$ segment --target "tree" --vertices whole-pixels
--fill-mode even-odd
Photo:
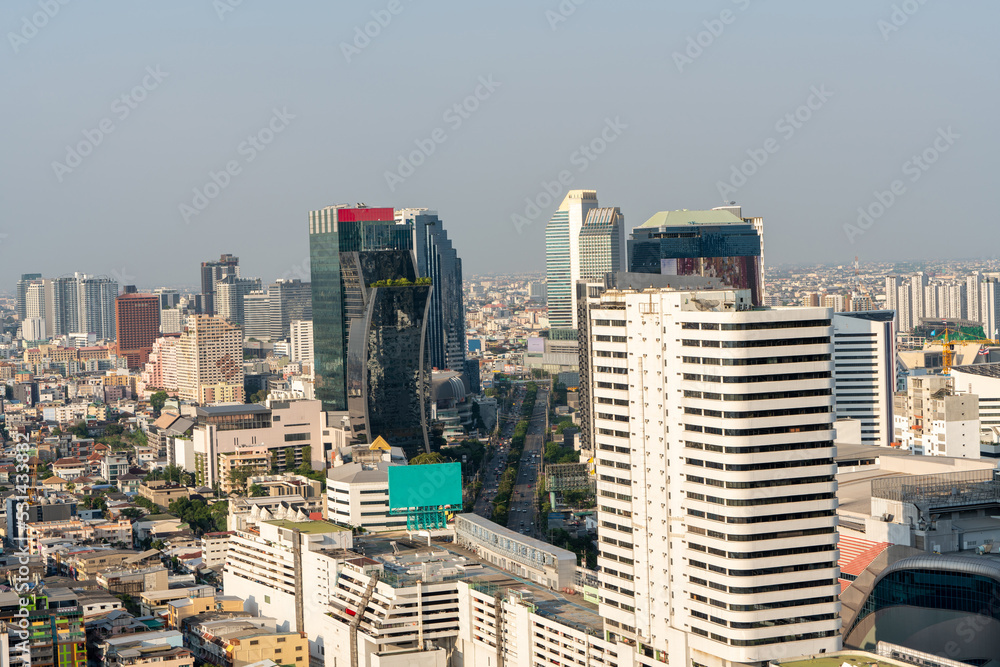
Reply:
[[[149,402],[155,413],[158,417],[162,410],[168,397],[167,393],[161,390],[153,393],[150,397]]]
[[[121,510],[120,515],[128,519],[133,520],[141,518],[144,514],[140,509],[133,507],[128,507]]]
[[[268,392],[265,388],[258,391],[251,394],[249,401],[251,403],[263,403],[267,400]]]
[[[228,515],[228,501],[220,501],[212,504],[209,509],[210,514],[216,531],[227,531]]]
[[[152,542],[151,547],[152,549],[161,550],[166,546],[162,540],[158,539]]]
[[[151,513],[158,513],[162,510],[160,507],[147,498],[139,496],[132,501],[137,506],[146,508]]]
[[[258,471],[252,466],[243,465],[232,468],[228,474],[228,481],[233,490],[245,495],[247,488],[247,479],[252,476],[256,475]]]
[[[419,465],[430,464],[445,463],[449,461],[445,456],[437,452],[432,452],[430,453],[422,453],[412,458],[409,462],[410,465]]]
[[[123,434],[125,429],[121,424],[108,424],[104,429],[104,436],[119,436]]]
[[[562,434],[566,428],[573,428],[577,425],[570,419],[564,419],[557,424],[556,429],[556,434]]]
[[[70,429],[70,433],[79,438],[85,438],[89,437],[89,432],[85,421],[81,421],[73,425]]]
[[[251,485],[247,494],[251,497],[269,496],[267,488],[259,484],[255,484]]]

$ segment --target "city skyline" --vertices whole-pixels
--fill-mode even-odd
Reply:
[[[935,236],[937,256],[966,256],[964,239],[979,236],[996,131],[981,97],[995,89],[996,72],[977,66],[995,49],[985,31],[995,7],[979,2],[952,8],[921,3],[914,15],[893,19],[893,4],[849,2],[832,7],[770,6],[742,0],[711,7],[692,2],[664,7],[642,2],[625,8],[570,2],[573,11],[521,2],[498,9],[449,4],[416,10],[408,4],[373,38],[356,38],[382,5],[338,9],[310,2],[307,15],[243,2],[224,13],[198,2],[142,10],[115,1],[83,12],[65,8],[28,40],[19,33],[37,6],[13,2],[0,9],[0,22],[17,38],[8,50],[13,103],[1,113],[18,131],[10,149],[31,158],[6,164],[8,224],[0,226],[4,286],[28,270],[52,274],[75,254],[83,271],[137,276],[120,284],[190,282],[176,267],[224,251],[237,252],[266,279],[292,271],[309,255],[304,240],[292,237],[271,244],[271,228],[292,228],[305,212],[349,198],[386,206],[435,206],[452,224],[452,238],[470,263],[490,271],[534,269],[542,264],[544,224],[568,188],[593,188],[621,208],[626,220],[641,221],[661,209],[709,208],[733,201],[768,216],[768,262],[838,260],[860,253],[879,260],[931,254],[922,244],[947,218],[953,234]],[[603,92],[589,105],[536,104],[551,88],[551,76],[538,62],[558,67],[564,88]],[[33,230],[42,224],[60,228],[59,242],[33,267],[16,266]],[[139,260],[142,241],[133,226],[137,209],[142,211],[142,229],[157,233],[161,251]],[[591,48],[592,38],[616,32],[632,36],[613,50]],[[102,239],[113,236],[125,250],[118,262],[102,257]],[[37,89],[73,95],[73,105],[50,105]],[[179,29],[194,36],[184,51],[171,44]],[[341,104],[343,90],[361,91],[360,103]],[[350,165],[327,159],[330,154],[352,154]],[[872,220],[856,233],[860,207]],[[232,247],[233,235],[246,235],[241,247]],[[230,72],[227,58],[246,63]],[[197,233],[199,251],[184,237]],[[645,65],[640,86],[634,63]],[[225,59],[212,44],[226,44]]]

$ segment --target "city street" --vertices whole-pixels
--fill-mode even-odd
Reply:
[[[536,526],[537,508],[537,487],[544,449],[544,433],[548,400],[548,386],[539,385],[534,408],[525,439],[525,444],[511,501],[508,527],[520,533],[537,537],[545,534],[545,526]]]
[[[538,389],[534,408],[525,438],[525,443],[510,504],[508,527],[524,534],[535,536],[544,534],[544,527],[535,526],[537,513],[536,492],[543,449],[546,410],[548,399],[548,386],[541,385]],[[490,517],[490,502],[496,494],[500,478],[506,467],[506,461],[509,450],[509,441],[518,422],[525,391],[523,384],[515,387],[515,401],[513,413],[505,416],[499,440],[499,448],[487,464],[483,491],[475,506],[475,513],[485,517]]]

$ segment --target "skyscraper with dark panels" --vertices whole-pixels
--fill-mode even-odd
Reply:
[[[216,314],[214,299],[216,283],[229,276],[239,277],[239,258],[229,254],[223,254],[218,261],[201,262],[200,271],[202,313],[212,315]]]
[[[752,305],[759,306],[763,304],[762,223],[760,218],[745,219],[736,214],[735,206],[717,209],[693,211],[662,211],[654,215],[642,225],[634,229],[628,242],[628,263],[630,272],[667,275],[717,277],[728,287],[751,290]]]
[[[348,411],[355,437],[370,442],[380,436],[412,453],[429,450],[427,431],[430,407],[430,347],[426,338],[431,301],[431,281],[418,275],[412,224],[397,224],[392,208],[331,206],[311,213],[309,223],[316,397],[322,401],[324,411]]]
[[[395,211],[396,222],[408,225],[412,231],[414,255],[419,276],[430,278],[433,285],[427,333],[431,363],[434,368],[464,372],[466,352],[464,300],[462,285],[462,263],[436,212],[425,209],[403,209]]]

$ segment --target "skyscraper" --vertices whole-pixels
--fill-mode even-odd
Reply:
[[[851,418],[861,421],[862,444],[870,445],[889,446],[893,439],[893,399],[896,388],[896,346],[894,320],[894,312],[886,310],[858,312],[838,312],[833,316],[834,334],[834,381],[837,419]]]
[[[912,306],[912,326],[915,327],[920,324],[922,318],[931,316],[927,312],[927,305],[925,289],[929,285],[928,276],[923,272],[918,272],[910,277]]]
[[[79,276],[75,277],[62,277],[54,279],[42,279],[45,287],[45,309],[46,329],[49,335],[54,337],[84,330],[85,317],[82,300],[85,296],[81,288]],[[94,333],[98,332],[95,327]]]
[[[77,284],[79,292],[80,323],[76,331],[96,334],[97,339],[113,340],[116,332],[115,319],[115,300],[118,295],[119,286],[117,282],[107,277],[99,277],[77,274]]]
[[[410,225],[413,236],[413,245],[417,274],[431,279],[432,289],[427,334],[431,363],[434,368],[463,372],[466,352],[464,298],[462,286],[462,264],[436,212],[425,209],[402,209],[395,212],[396,221]]]
[[[242,403],[244,398],[242,354],[243,350],[243,337],[240,329],[220,316],[196,315],[188,318],[177,344],[177,385],[179,398],[197,402],[203,405],[226,402]]]
[[[580,277],[580,233],[590,211],[598,207],[596,190],[570,190],[546,226],[546,261],[548,317],[551,329],[576,329],[577,320],[575,286]]]
[[[116,312],[116,337],[119,356],[126,357],[129,369],[141,369],[148,360],[154,344],[160,333],[160,297],[155,294],[136,294],[134,286],[127,286],[124,293],[116,298],[115,304]]]
[[[412,230],[405,224],[396,224],[393,209],[334,206],[311,212],[309,221],[315,374],[315,393],[326,411],[349,411],[355,437],[370,442],[379,436],[412,452],[429,449],[426,424],[429,418],[430,367],[429,348],[425,340],[430,302],[431,280],[419,279],[414,255]]]
[[[17,320],[22,320],[27,317],[26,310],[26,296],[29,285],[37,282],[42,279],[42,275],[38,273],[30,273],[26,274],[22,274],[20,279],[16,285],[16,300],[15,307]]]
[[[215,286],[218,281],[228,276],[234,276],[239,277],[239,258],[229,254],[223,254],[218,261],[201,262],[200,275],[202,306],[202,313],[211,315],[215,314],[215,306],[214,302]]]
[[[734,288],[751,290],[753,305],[758,306],[763,304],[762,236],[751,219],[744,219],[725,209],[661,211],[633,230],[628,245],[628,264],[631,272],[667,275],[695,275],[720,278],[724,284]]]
[[[769,660],[840,649],[832,374],[831,311],[823,308],[752,309],[750,290],[681,291],[649,289],[606,291],[587,310],[592,351],[591,380],[598,499],[600,611],[610,638],[645,647],[649,656],[670,656],[670,664],[731,665],[765,664]]]
[[[607,275],[627,270],[627,254],[624,217],[618,207],[609,208],[593,208],[589,210],[579,233],[579,280],[594,281],[603,281]]]
[[[312,316],[312,293],[310,283],[295,279],[280,279],[266,286],[270,313],[269,320],[269,334],[272,339],[285,339],[289,337],[291,322],[295,320],[310,320]]]
[[[311,320],[292,320],[290,327],[290,361],[308,364],[312,367],[313,363],[313,326]]]
[[[244,317],[243,329],[245,337],[261,340],[271,339],[271,303],[268,295],[265,291],[247,293],[243,299]]]
[[[982,275],[977,271],[966,278],[966,297],[967,301],[966,310],[966,314],[967,318],[973,321],[981,321],[980,287],[982,280]]]
[[[252,292],[259,292],[262,288],[261,278],[242,278],[235,275],[227,275],[216,282],[213,298],[215,313],[227,319],[234,324],[242,325],[244,321],[244,300],[246,295]]]

